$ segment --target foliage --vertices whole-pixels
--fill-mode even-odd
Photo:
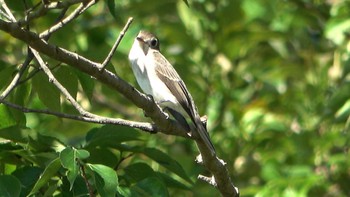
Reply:
[[[194,98],[201,114],[207,114],[209,131],[220,158],[226,161],[233,181],[238,187],[242,196],[349,196],[349,140],[350,86],[348,74],[350,70],[349,47],[350,20],[349,16],[350,4],[347,0],[331,1],[292,0],[282,1],[275,0],[207,1],[120,1],[106,0],[99,2],[72,22],[54,34],[49,41],[96,61],[103,61],[129,16],[134,17],[134,22],[123,39],[112,62],[107,68],[137,87],[127,59],[128,52],[135,36],[140,29],[146,29],[157,34],[161,42],[162,51],[183,78]],[[206,173],[204,169],[193,161],[197,151],[193,142],[171,136],[145,134],[128,127],[92,124],[32,113],[26,114],[0,103],[0,193],[9,196],[88,196],[85,177],[100,196],[218,196],[216,189],[196,179],[198,173]],[[88,76],[68,66],[48,58],[45,59],[57,78],[86,109],[96,114],[133,120],[148,121],[141,111],[124,98]],[[73,114],[77,113],[38,68],[37,63],[33,61],[22,77],[28,79],[15,88],[6,100],[26,107],[64,112]],[[7,87],[20,64],[24,62],[27,52],[26,45],[0,31],[0,93]],[[47,14],[30,22],[31,31],[40,32],[51,26],[59,13],[51,10]],[[18,18],[23,17],[25,9],[42,1],[36,0],[7,0],[7,4]]]

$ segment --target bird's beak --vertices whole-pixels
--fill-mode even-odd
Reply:
[[[136,40],[139,41],[139,45],[141,48],[144,54],[147,55],[149,47],[148,46],[144,40],[139,35],[138,37],[137,35]]]
[[[137,36],[136,39],[140,42],[145,43],[145,41],[139,36]]]

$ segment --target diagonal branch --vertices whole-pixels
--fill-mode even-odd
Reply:
[[[39,37],[41,38],[45,38],[49,36],[51,34],[55,32],[71,21],[76,18],[81,14],[87,9],[96,3],[96,1],[90,1],[88,4],[82,3],[69,15],[67,17],[60,21],[55,25],[51,27],[47,30],[43,31],[45,32],[40,33]]]
[[[99,69],[101,70],[99,71],[102,71],[110,61],[117,48],[125,34],[133,20],[133,19],[131,16],[128,20],[128,21],[121,32],[120,33],[110,52],[109,53],[106,58],[101,65]]]
[[[20,79],[24,72],[27,68],[29,64],[32,59],[32,55],[30,52],[27,56],[26,60],[24,62],[21,66],[19,70],[13,78],[11,82],[3,92],[1,93],[0,98],[0,102],[6,98],[10,93],[17,85],[19,83]]]

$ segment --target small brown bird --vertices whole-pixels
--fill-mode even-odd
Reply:
[[[135,40],[129,54],[129,58],[134,74],[139,85],[144,92],[152,96],[156,103],[160,105],[163,109],[168,111],[187,131],[197,132],[205,144],[210,150],[213,157],[216,153],[213,144],[211,143],[209,135],[204,125],[201,120],[196,107],[192,98],[183,81],[170,63],[160,52],[160,44],[158,38],[152,34],[146,31],[140,31]],[[186,117],[190,119],[193,125],[191,127],[186,120]]]

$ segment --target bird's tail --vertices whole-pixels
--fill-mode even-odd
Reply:
[[[209,133],[208,133],[206,128],[203,123],[200,119],[199,117],[198,117],[194,119],[195,126],[200,137],[203,141],[210,151],[212,156],[215,156],[216,154],[215,148],[214,147],[210,139]]]

